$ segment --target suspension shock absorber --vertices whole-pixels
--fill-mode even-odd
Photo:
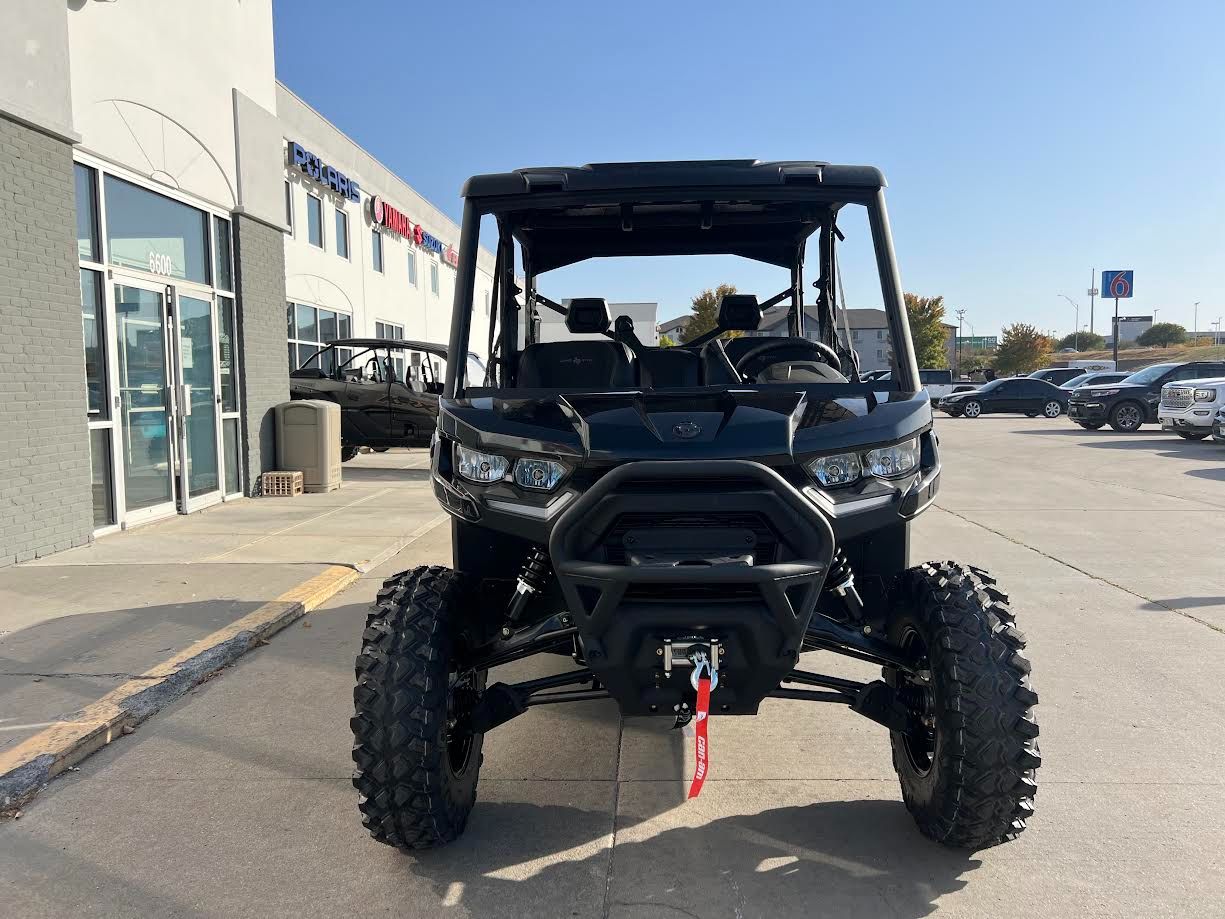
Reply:
[[[507,610],[508,627],[502,630],[507,635],[521,616],[531,597],[543,591],[547,585],[551,572],[550,560],[546,552],[539,548],[534,548],[529,553],[517,580],[515,589]]]
[[[864,607],[862,599],[855,586],[854,572],[842,548],[838,547],[835,551],[826,580],[827,588],[839,596],[843,601],[852,619],[857,621],[862,619]]]

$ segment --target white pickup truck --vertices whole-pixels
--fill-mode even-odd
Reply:
[[[1201,440],[1213,433],[1213,424],[1219,410],[1225,408],[1225,377],[1212,377],[1197,379],[1181,380],[1165,384],[1162,388],[1158,412],[1162,430],[1176,433],[1185,439]]]
[[[928,391],[930,399],[934,403],[943,397],[955,392],[969,391],[978,388],[978,384],[965,381],[955,381],[951,370],[945,369],[920,369],[919,373],[922,386]],[[875,378],[882,380],[887,380],[891,378],[891,372],[887,372]]]

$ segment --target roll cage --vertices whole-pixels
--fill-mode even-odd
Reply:
[[[601,164],[578,167],[539,168],[475,177],[466,184],[460,256],[450,339],[451,353],[468,351],[474,300],[475,269],[482,220],[490,217],[497,230],[486,380],[468,380],[461,362],[449,361],[444,396],[461,398],[469,387],[507,388],[516,384],[520,350],[534,341],[536,322],[520,322],[543,308],[565,313],[565,307],[538,293],[537,277],[544,272],[595,257],[707,254],[736,255],[789,269],[790,285],[761,303],[762,308],[786,305],[788,335],[799,338],[814,330],[816,340],[844,354],[848,352],[837,336],[839,212],[846,204],[863,205],[868,215],[877,269],[894,352],[894,383],[888,387],[913,392],[920,388],[885,207],[883,177],[875,168],[808,162],[714,161],[708,162]],[[816,240],[816,330],[805,329],[805,262],[810,240]]]

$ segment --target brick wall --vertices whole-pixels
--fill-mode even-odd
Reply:
[[[243,461],[245,489],[248,495],[258,494],[258,477],[261,472],[275,469],[275,452],[273,406],[289,399],[286,312],[284,241],[282,231],[237,213],[234,220],[237,308],[245,440]]]
[[[0,327],[5,331],[0,340],[0,567],[90,542],[93,530],[90,462],[86,421],[86,395],[75,218],[72,154],[71,145],[0,116]]]

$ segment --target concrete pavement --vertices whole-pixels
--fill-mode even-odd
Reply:
[[[406,856],[365,837],[348,780],[352,670],[366,606],[384,573],[449,558],[448,529],[439,526],[317,611],[52,785],[18,821],[0,825],[0,899],[14,914],[298,916],[396,913],[405,916],[1002,916],[1225,916],[1224,787],[1218,759],[1225,743],[1225,702],[1216,690],[1225,586],[1216,520],[1225,501],[1225,450],[1151,434],[1067,431],[1067,420],[987,419],[939,421],[946,469],[943,495],[915,528],[914,555],[982,563],[1000,577],[1029,636],[1044,754],[1036,816],[1018,842],[975,853],[949,851],[920,838],[901,804],[884,730],[841,708],[772,699],[757,718],[712,720],[712,773],[699,800],[684,802],[691,742],[659,720],[620,719],[610,702],[544,707],[506,725],[487,737],[478,804],[465,837],[446,849]],[[806,666],[865,676],[871,668],[812,654]],[[563,663],[540,658],[517,666],[519,676],[542,673]]]

